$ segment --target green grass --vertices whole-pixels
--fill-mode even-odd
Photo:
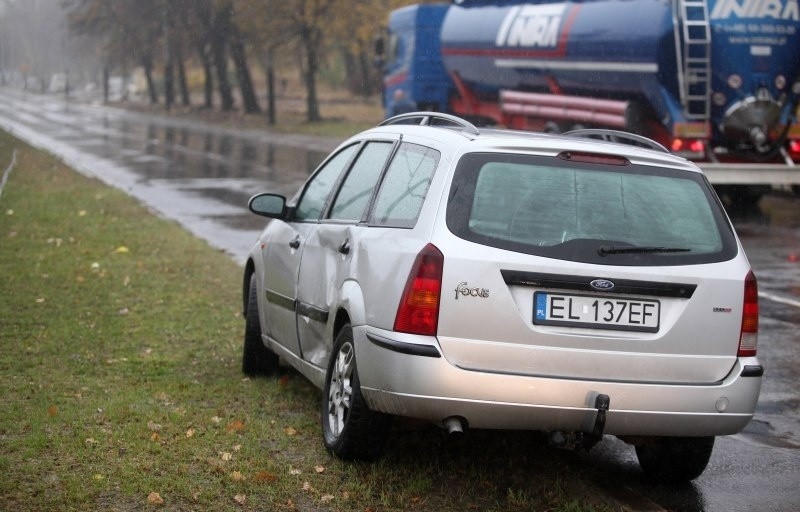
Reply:
[[[250,380],[241,375],[241,271],[236,263],[172,223],[156,217],[130,197],[77,174],[55,160],[0,132],[0,172],[8,167],[14,148],[18,159],[0,199],[0,477],[0,510],[507,510],[611,510],[601,492],[583,478],[572,455],[552,450],[534,434],[472,432],[467,443],[450,444],[433,428],[397,428],[384,458],[375,464],[346,463],[332,459],[322,446],[319,422],[320,392],[297,374],[286,370],[280,378]]]

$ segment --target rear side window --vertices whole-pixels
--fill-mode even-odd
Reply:
[[[737,251],[731,229],[703,176],[677,170],[567,162],[555,158],[514,155],[473,154],[464,156],[458,165],[448,206],[447,221],[450,230],[462,238],[500,248],[560,259],[610,265],[670,265],[714,262],[732,258]]]
[[[377,196],[370,223],[371,225],[395,227],[414,227],[418,217],[434,172],[439,162],[440,153],[433,149],[410,143],[403,143],[394,157],[384,178]]]
[[[384,168],[394,143],[388,142],[369,142],[362,150],[343,183],[333,204],[329,218],[339,220],[360,221],[372,195],[375,184]]]

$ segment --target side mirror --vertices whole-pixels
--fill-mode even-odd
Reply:
[[[283,219],[286,211],[286,198],[281,195],[268,193],[264,193],[253,196],[249,201],[248,206],[251,212],[258,215],[267,217]]]

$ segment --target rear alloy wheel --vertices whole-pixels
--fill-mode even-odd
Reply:
[[[243,373],[249,376],[271,375],[277,372],[279,361],[279,357],[264,345],[259,318],[257,299],[257,288],[255,274],[250,277],[243,350],[242,367]]]
[[[644,444],[636,446],[636,453],[641,467],[648,476],[656,480],[666,482],[687,482],[700,476],[708,464],[714,444],[715,437],[660,437],[649,440]]]
[[[380,455],[388,438],[392,422],[392,416],[369,409],[362,395],[358,376],[352,330],[349,325],[345,325],[340,331],[335,340],[333,354],[328,367],[322,401],[322,425],[324,444],[332,454],[342,459],[373,460]]]

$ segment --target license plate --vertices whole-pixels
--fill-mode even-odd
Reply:
[[[658,332],[660,315],[660,302],[656,300],[646,300],[622,297],[604,297],[543,292],[534,292],[534,302],[533,323],[539,325],[548,325],[645,332]]]

